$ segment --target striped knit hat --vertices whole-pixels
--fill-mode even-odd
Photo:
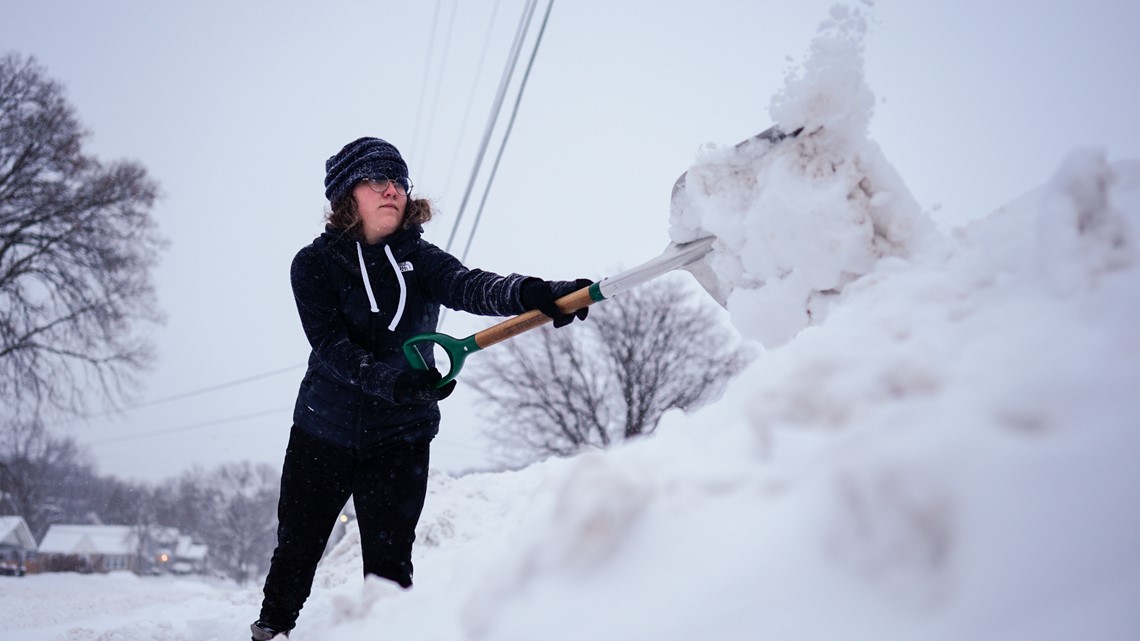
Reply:
[[[371,137],[362,137],[346,145],[336,154],[326,161],[325,196],[332,203],[350,193],[359,181],[370,177],[385,176],[391,179],[408,179],[408,168],[396,147],[382,139]]]

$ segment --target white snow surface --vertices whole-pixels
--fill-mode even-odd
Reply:
[[[1140,420],[1140,161],[1107,162],[1103,149],[1074,150],[1040,188],[964,228],[941,233],[917,206],[903,180],[866,135],[874,99],[861,77],[862,13],[839,7],[771,107],[771,118],[785,130],[805,129],[792,143],[706,150],[693,168],[685,207],[670,222],[676,241],[712,233],[720,239],[710,263],[727,292],[734,325],[768,348],[714,405],[688,416],[669,416],[655,436],[627,446],[510,472],[453,478],[434,472],[415,551],[416,586],[406,593],[379,579],[362,580],[355,529],[324,560],[292,641],[391,639],[531,641],[744,639],[1121,640],[1140,638]],[[0,577],[0,627],[9,641],[243,640],[260,601],[259,588],[117,574]]]

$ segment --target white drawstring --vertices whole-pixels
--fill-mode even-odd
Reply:
[[[400,286],[400,295],[397,310],[395,316],[387,328],[391,331],[394,331],[402,317],[404,311],[406,300],[406,284],[399,265],[395,259],[389,245],[384,245],[385,252],[393,268]]]
[[[407,288],[402,272],[389,246],[384,246],[385,253],[396,275],[400,289],[400,294],[396,314],[387,328],[391,331],[395,331],[405,309]],[[371,313],[379,313],[379,309],[371,286],[361,245],[359,240],[356,244],[362,278],[370,304]]]
[[[378,313],[379,309],[376,302],[367,272],[365,261],[360,243],[356,243],[360,269],[368,298],[370,303],[370,309],[372,313]]]

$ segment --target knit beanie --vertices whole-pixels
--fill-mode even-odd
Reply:
[[[364,179],[379,176],[385,176],[391,179],[408,179],[408,168],[396,147],[382,139],[371,137],[362,137],[346,145],[336,154],[326,161],[325,196],[332,203],[350,193],[357,183]]]

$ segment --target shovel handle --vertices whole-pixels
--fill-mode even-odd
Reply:
[[[550,317],[537,310],[530,310],[476,333],[473,337],[480,348],[485,348],[511,338],[552,321]],[[564,296],[555,301],[560,310],[565,314],[572,314],[603,298],[593,298],[592,291],[596,289],[598,283],[594,283]]]
[[[404,341],[403,348],[405,356],[413,368],[427,370],[428,366],[417,346],[423,343],[434,343],[443,349],[450,361],[450,369],[435,386],[442,387],[457,377],[467,356],[475,352],[523,333],[552,321],[550,317],[537,310],[530,310],[492,326],[463,339],[458,339],[442,333],[427,333],[414,336]],[[562,313],[571,314],[605,298],[601,293],[597,282],[559,298],[555,301]]]

